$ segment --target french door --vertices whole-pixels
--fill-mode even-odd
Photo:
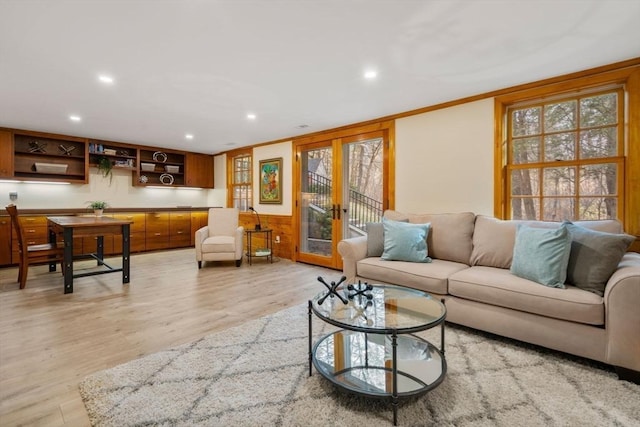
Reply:
[[[297,231],[296,260],[332,268],[342,269],[342,261],[337,251],[337,243],[344,238],[366,235],[365,223],[379,221],[388,200],[388,170],[387,161],[388,139],[386,131],[377,131],[325,140],[295,144],[296,174],[296,185],[295,220]]]

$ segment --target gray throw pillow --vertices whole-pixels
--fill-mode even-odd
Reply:
[[[614,234],[597,231],[578,226],[568,221],[563,222],[570,232],[572,237],[571,250],[567,273],[567,283],[602,296],[607,282],[616,269],[624,254],[635,239],[633,236],[625,234]]]
[[[383,254],[384,250],[384,228],[382,222],[370,222],[366,224],[366,230],[368,235],[367,240],[367,257],[379,257]],[[408,219],[402,219],[398,222],[408,222]]]
[[[382,222],[372,222],[366,223],[367,239],[367,257],[379,257],[382,255],[384,248],[384,230]]]

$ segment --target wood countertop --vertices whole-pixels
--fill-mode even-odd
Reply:
[[[104,215],[109,215],[109,213],[132,212],[146,213],[149,212],[170,212],[193,211],[207,211],[211,208],[221,208],[221,206],[204,207],[183,206],[175,207],[160,207],[128,208],[122,207],[104,209]],[[21,209],[18,207],[20,215],[69,215],[82,213],[85,214],[93,212],[93,210],[88,208],[53,209],[52,208],[32,209]],[[9,216],[5,209],[1,209],[0,212],[0,216]]]

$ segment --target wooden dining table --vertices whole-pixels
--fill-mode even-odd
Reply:
[[[62,236],[64,243],[63,269],[64,283],[64,294],[73,293],[73,278],[111,273],[122,272],[122,284],[130,283],[130,226],[134,221],[107,217],[85,216],[51,216],[47,218],[51,243],[56,243],[58,236]],[[111,266],[104,261],[104,235],[122,235],[122,266],[117,268]],[[97,238],[97,249],[95,253],[84,254],[74,256],[73,238],[92,236]],[[94,258],[101,269],[74,274],[73,261],[80,258]]]

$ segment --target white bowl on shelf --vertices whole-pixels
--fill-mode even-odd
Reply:
[[[168,173],[179,173],[179,166],[171,165],[165,165],[165,171]]]
[[[153,172],[155,169],[155,163],[147,163],[141,162],[140,167],[141,165],[141,170],[147,172]]]
[[[35,162],[35,167],[36,171],[41,173],[58,174],[65,174],[68,168],[68,164],[63,164],[45,163]]]

